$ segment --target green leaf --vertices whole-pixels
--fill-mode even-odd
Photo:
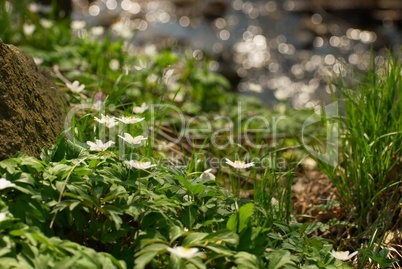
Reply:
[[[140,255],[140,256],[135,259],[135,264],[134,269],[141,269],[145,268],[147,264],[151,262],[157,254],[156,252],[147,252]]]
[[[236,233],[240,233],[243,229],[247,227],[250,217],[253,215],[254,205],[253,203],[248,203],[240,207],[239,211],[231,215],[227,223],[227,228],[232,231]]]
[[[29,173],[27,173],[23,172],[25,173],[20,173],[18,178],[17,176],[14,181],[17,182],[28,184],[33,186],[35,185],[35,181],[31,174]]]
[[[77,261],[80,257],[81,256],[75,255],[71,257],[67,257],[58,262],[54,265],[54,268],[62,269],[66,269],[73,268]]]
[[[208,249],[216,253],[217,254],[230,257],[233,255],[233,251],[229,250],[227,247],[221,245],[215,244],[209,244],[205,247]]]
[[[237,233],[237,229],[239,221],[238,213],[237,212],[233,214],[232,214],[229,218],[226,225],[227,228],[235,233]]]
[[[104,213],[109,215],[109,216],[112,220],[114,222],[116,230],[119,230],[121,226],[122,222],[122,220],[120,216],[118,215],[122,214],[121,210],[117,207],[111,205],[107,205],[102,208]]]
[[[204,241],[203,239],[209,234],[205,233],[194,232],[190,234],[183,240],[182,245],[185,247],[191,247],[195,245],[202,245]]]
[[[250,203],[243,205],[239,210],[239,231],[237,232],[240,232],[245,228],[247,227],[250,217],[253,215],[254,209],[254,205],[255,204]]]
[[[0,257],[5,255],[10,256],[12,256],[14,251],[15,245],[14,241],[10,236],[6,235],[0,235]],[[10,254],[8,255],[6,254]],[[0,260],[1,261],[1,258]],[[1,265],[1,262],[0,263]]]
[[[236,267],[239,269],[254,269],[263,268],[261,262],[256,256],[247,252],[240,251],[234,255],[235,261],[235,262],[238,266]]]
[[[127,196],[127,192],[125,188],[121,186],[112,186],[110,189],[111,191],[105,195],[105,196],[102,201],[105,203],[109,201],[114,200],[114,199],[123,197]]]
[[[180,219],[185,226],[189,228],[192,228],[193,224],[195,223],[196,219],[198,213],[196,208],[192,206],[188,206],[181,210],[180,215]]]
[[[75,210],[73,209],[78,206],[81,202],[79,201],[74,201],[76,202],[72,202],[69,206],[69,210],[71,211]]]
[[[168,248],[168,245],[161,243],[155,243],[146,246],[140,250],[140,251],[135,254],[135,258],[136,257],[143,255],[145,253],[149,252],[153,252],[157,253]]]
[[[161,252],[166,250],[168,246],[165,244],[160,243],[156,243],[154,244],[148,245],[135,254],[136,259],[135,260],[135,267],[133,267],[137,269],[145,268],[146,265],[153,260],[156,255]]]
[[[174,226],[169,229],[169,235],[170,243],[173,243],[174,241],[185,233],[179,226]]]
[[[67,138],[67,134],[72,131],[70,130],[72,129],[66,129],[58,138],[55,147],[52,149],[50,154],[51,156],[51,161],[56,162],[58,162],[64,159],[68,160],[76,158],[83,152],[85,152],[85,148],[84,148],[78,144],[75,144],[74,142]],[[45,158],[48,159],[48,157]]]
[[[239,241],[239,236],[231,231],[227,229],[223,229],[213,233],[208,234],[203,240],[203,241],[208,242],[215,242],[219,241],[229,243],[235,245],[237,245]]]
[[[59,180],[60,180],[64,179],[71,170],[72,168],[72,166],[66,164],[60,163],[56,163],[54,166],[47,170],[49,174],[57,176]]]
[[[142,236],[146,236],[149,238],[140,238],[140,244],[139,249],[142,249],[147,246],[152,244],[159,243],[165,243],[165,241],[161,234],[157,232],[153,232]]]
[[[15,159],[9,158],[11,159],[6,159],[1,161],[0,163],[0,167],[4,169],[10,174],[14,174],[16,171],[16,167],[17,169],[18,165]]]
[[[289,251],[283,250],[275,250],[268,255],[269,263],[268,269],[272,269],[289,268],[298,268],[294,261],[292,256]]]
[[[185,260],[173,254],[171,254],[170,257],[170,267],[176,269],[185,269],[187,268],[185,262]]]
[[[190,266],[189,262],[190,263],[196,267],[197,268],[201,269],[205,269],[207,268],[205,264],[204,264],[200,258],[191,258],[193,259],[188,259],[188,263],[186,264],[186,268],[193,268],[193,266],[190,267],[189,264]]]
[[[1,257],[0,260],[0,269],[7,269],[14,268],[18,268],[25,269],[23,268],[22,268],[20,263],[14,258],[6,257]],[[33,267],[28,267],[31,268]],[[25,268],[27,268],[26,266]]]
[[[42,172],[44,170],[44,166],[42,162],[39,160],[33,157],[23,157],[21,161],[21,165],[27,166],[32,168],[38,172]]]
[[[203,192],[205,188],[205,186],[201,184],[194,184],[191,182],[186,178],[180,175],[175,178],[182,183],[185,187],[188,192],[193,196],[195,195]]]

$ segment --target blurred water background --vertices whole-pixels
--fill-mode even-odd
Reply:
[[[194,57],[211,59],[209,68],[226,76],[232,84],[233,89],[244,94],[256,96],[269,106],[279,102],[287,102],[294,108],[312,107],[323,101],[330,100],[328,80],[334,77],[347,77],[351,70],[363,71],[368,68],[372,50],[376,64],[383,65],[389,50],[398,53],[402,40],[401,24],[402,16],[402,0],[363,0],[333,1],[303,0],[272,0],[268,1],[254,0],[165,0],[161,1],[147,0],[100,0],[96,1],[74,0],[74,11],[72,17],[72,27],[82,21],[86,21],[86,28],[99,29],[103,27],[127,40],[128,49],[136,52],[151,53],[167,46],[179,52],[183,52],[184,48],[191,49]]]

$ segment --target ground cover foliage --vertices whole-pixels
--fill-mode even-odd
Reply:
[[[317,155],[309,153],[318,165],[318,171],[328,176],[339,194],[338,201],[324,201],[323,208],[330,208],[335,204],[343,208],[342,216],[335,216],[327,221],[298,221],[298,216],[294,214],[292,185],[297,174],[304,171],[303,164],[309,152],[305,145],[318,150],[325,146],[326,129],[323,123],[304,128],[305,123],[315,112],[311,109],[294,111],[283,103],[270,110],[256,100],[229,92],[230,82],[209,70],[207,58],[174,47],[148,54],[133,49],[128,42],[111,34],[94,37],[94,29],[71,29],[69,24],[41,19],[28,12],[12,12],[9,1],[1,1],[0,15],[7,30],[0,36],[4,41],[22,47],[45,66],[51,68],[59,85],[69,96],[65,129],[53,147],[43,149],[40,159],[22,154],[0,162],[0,268],[357,268],[387,268],[400,266],[401,192],[401,63],[391,54],[388,62],[380,67],[374,65],[367,76],[355,76],[356,82],[334,82],[334,101],[341,103],[337,118],[329,118],[323,113],[319,116],[323,122],[336,123],[339,128],[339,162],[335,167]],[[343,238],[325,236],[333,228],[346,230]],[[350,256],[340,251],[357,252]]]

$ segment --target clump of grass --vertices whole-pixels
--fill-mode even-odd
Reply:
[[[339,192],[344,207],[350,214],[350,220],[356,227],[358,236],[354,238],[355,243],[360,243],[362,239],[375,237],[378,244],[387,232],[401,226],[401,200],[402,172],[401,168],[402,148],[402,66],[398,58],[389,55],[388,60],[384,66],[376,66],[374,60],[368,72],[354,87],[346,84],[338,86],[338,91],[339,100],[342,105],[341,117],[339,119],[341,125],[340,165],[333,167],[321,161],[320,166],[330,178]],[[362,259],[362,266],[367,260]]]

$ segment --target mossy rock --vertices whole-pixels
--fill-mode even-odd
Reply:
[[[38,67],[31,56],[14,46],[5,44],[0,39],[0,160],[11,157],[19,152],[24,152],[32,156],[39,156],[42,148],[51,146],[59,135],[63,131],[64,125],[65,111],[66,107],[63,94],[57,87],[49,71],[42,67]]]

